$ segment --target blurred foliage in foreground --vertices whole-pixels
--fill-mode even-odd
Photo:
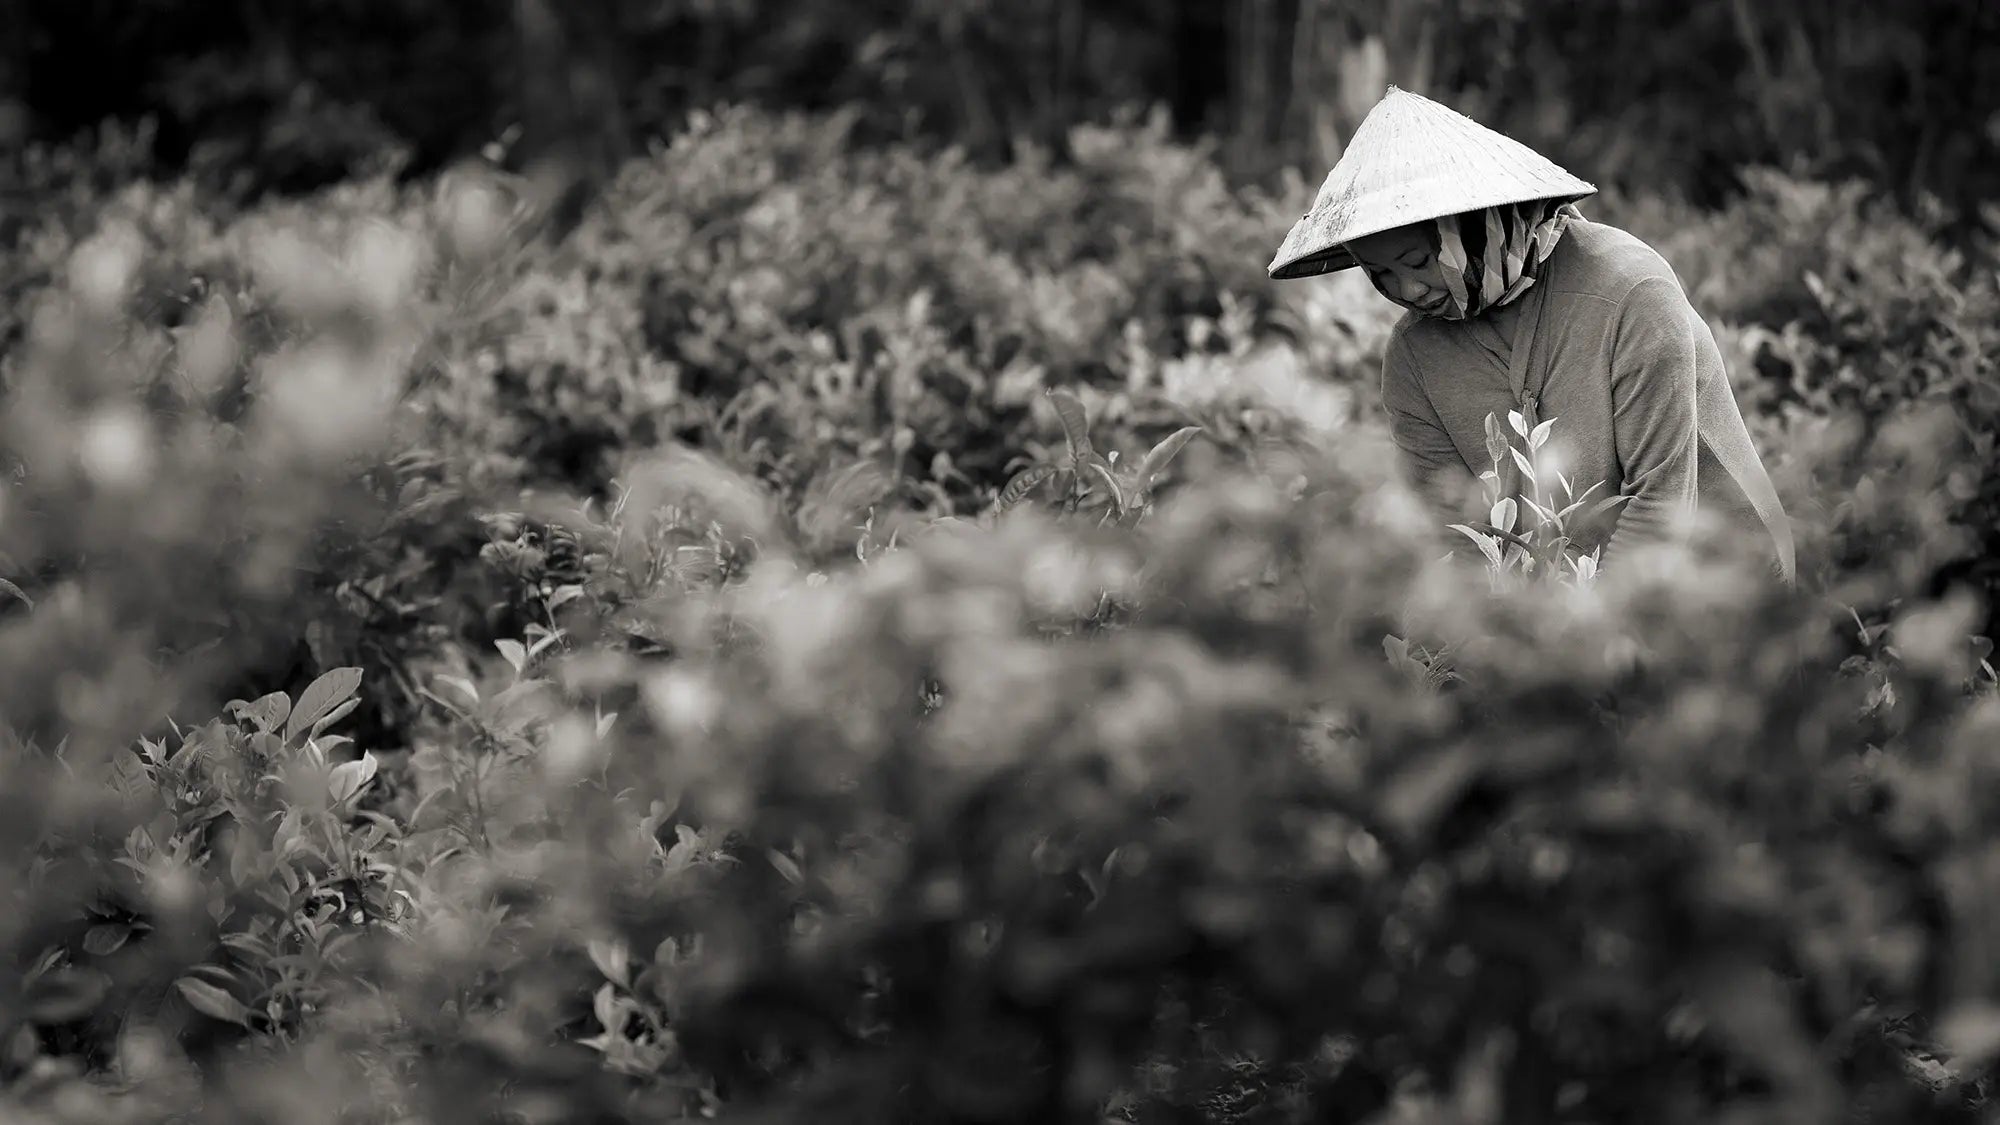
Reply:
[[[1270,237],[1304,201],[1232,191],[1206,156],[1141,127],[1077,130],[1072,164],[983,170],[905,147],[854,151],[836,119],[725,112],[624,169],[601,207],[564,239],[541,238],[507,177],[463,171],[402,185],[382,176],[257,206],[128,175],[131,143],[37,155],[5,173],[40,206],[0,257],[6,610],[0,621],[0,832],[15,863],[0,874],[0,1117],[26,1122],[1054,1121],[1976,1120],[2000,1037],[1995,675],[1982,623],[1991,592],[2000,307],[1990,270],[1861,188],[1760,173],[1725,212],[1614,198],[1603,211],[1662,245],[1717,328],[1800,535],[1802,588],[1775,590],[1726,544],[1700,541],[1604,575],[1439,560],[1447,540],[1396,482],[1369,385],[1390,310],[1353,277],[1277,288],[1261,280]],[[1077,413],[1118,481],[1161,437],[1201,427],[1145,495],[1093,472],[1074,512],[1037,491],[1000,517],[987,510],[1019,468],[1074,461]]]

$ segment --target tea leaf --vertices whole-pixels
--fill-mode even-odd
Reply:
[[[466,678],[447,674],[440,674],[434,677],[439,683],[454,689],[464,696],[471,702],[477,704],[481,699],[476,685]],[[438,702],[444,702],[441,698]]]
[[[1502,556],[1494,537],[1483,534],[1464,524],[1451,524],[1451,529],[1459,531],[1474,542],[1492,565],[1496,567],[1502,566]]]
[[[1163,470],[1194,436],[1204,429],[1200,426],[1187,426],[1176,431],[1160,441],[1146,454],[1139,468],[1139,477],[1143,484],[1148,484]]]
[[[1621,494],[1607,497],[1590,507],[1586,512],[1587,517],[1594,518],[1632,499],[1631,495]]]
[[[1077,473],[1072,469],[1065,467],[1056,469],[1054,489],[1057,495],[1067,501],[1071,499],[1077,483]]]
[[[1114,473],[1102,458],[1095,458],[1088,462],[1088,468],[1097,473],[1107,486],[1118,508],[1122,510],[1126,505],[1124,493]]]
[[[1005,511],[1015,506],[1038,486],[1049,479],[1057,471],[1055,466],[1046,464],[1034,466],[1018,474],[1003,488],[994,505],[998,511]]]
[[[526,649],[519,641],[503,638],[495,642],[496,646],[506,660],[518,675],[523,670],[528,660],[528,654]]]
[[[106,956],[124,946],[132,935],[131,927],[120,923],[107,923],[90,927],[84,937],[81,945],[85,951],[95,956]]]
[[[252,702],[232,701],[227,708],[229,714],[240,721],[247,721],[260,732],[269,733],[277,731],[291,710],[291,703],[288,695],[280,691],[268,694]]]
[[[377,761],[369,751],[359,759],[336,766],[329,775],[329,798],[334,805],[340,805],[354,796],[374,778],[378,769]]]
[[[767,856],[774,868],[793,886],[803,886],[805,879],[803,871],[798,862],[782,852],[775,849],[768,849]]]
[[[182,977],[175,981],[175,987],[186,1001],[197,1010],[216,1019],[250,1028],[254,1017],[253,1012],[225,990],[194,977]]]
[[[1094,452],[1088,430],[1088,417],[1084,407],[1074,395],[1066,391],[1051,388],[1045,394],[1056,410],[1063,426],[1073,460],[1082,461],[1089,459]]]
[[[4,594],[22,602],[28,609],[33,610],[35,603],[17,584],[0,577],[0,594]]]
[[[610,982],[598,987],[593,996],[593,1013],[605,1030],[615,1038],[621,1034],[625,1026],[625,1016],[629,1002],[620,1000]]]
[[[310,728],[335,708],[348,701],[358,688],[362,677],[362,670],[357,667],[343,667],[331,670],[317,678],[302,692],[296,705],[292,707],[290,717],[285,726],[284,739],[289,743],[303,730]]]
[[[629,989],[629,949],[625,942],[616,938],[608,940],[591,940],[586,943],[586,950],[593,963],[607,980]]]
[[[316,736],[332,725],[354,711],[358,707],[360,700],[351,698],[337,706],[314,722],[311,726],[309,735]]]
[[[1548,440],[1553,423],[1556,420],[1552,418],[1539,423],[1528,436],[1530,450],[1539,450]]]
[[[1504,463],[1510,447],[1496,415],[1488,413],[1485,419],[1485,427],[1486,447],[1489,458],[1497,468]]]

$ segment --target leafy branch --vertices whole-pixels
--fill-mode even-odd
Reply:
[[[1189,425],[1173,432],[1152,447],[1133,468],[1120,469],[1118,451],[1106,455],[1096,449],[1091,439],[1088,413],[1081,401],[1068,391],[1053,389],[1045,392],[1062,425],[1066,444],[1066,457],[1031,465],[1015,475],[999,493],[993,507],[1001,513],[1022,503],[1051,481],[1054,500],[1067,515],[1102,498],[1106,505],[1104,521],[1128,525],[1143,517],[1153,504],[1155,483],[1170,463],[1203,427]]]

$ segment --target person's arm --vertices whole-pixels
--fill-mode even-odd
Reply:
[[[1611,379],[1614,447],[1623,472],[1622,491],[1628,496],[1600,560],[1607,567],[1642,545],[1664,541],[1677,534],[1697,503],[1698,442],[1696,346],[1686,297],[1671,277],[1650,277],[1633,288],[1621,308],[1613,349]]]
[[[1444,525],[1464,518],[1457,502],[1473,478],[1421,383],[1408,350],[1399,333],[1392,337],[1383,357],[1382,398],[1404,477]]]

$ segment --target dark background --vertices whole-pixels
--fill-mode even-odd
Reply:
[[[2000,5],[1972,0],[1827,0],[1772,5],[1745,0],[1234,0],[452,0],[4,0],[13,9],[0,48],[0,140],[64,140],[106,118],[153,118],[162,168],[226,169],[245,190],[300,190],[335,180],[395,150],[416,175],[508,136],[507,163],[558,155],[588,182],[645,139],[671,131],[687,109],[726,100],[790,107],[861,106],[868,135],[933,138],[1000,160],[1023,138],[1061,151],[1067,125],[1131,107],[1165,106],[1182,137],[1213,136],[1221,163],[1243,181],[1267,180],[1289,167],[1315,179],[1336,156],[1342,140],[1390,81],[1442,99],[1608,185],[1715,206],[1737,191],[1740,166],[1767,163],[1817,177],[1867,177],[1906,200],[1931,192],[1961,215],[2000,188]]]

